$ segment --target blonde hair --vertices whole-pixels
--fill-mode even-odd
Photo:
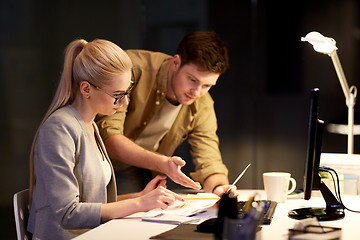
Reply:
[[[80,39],[71,42],[66,48],[63,70],[57,90],[48,110],[43,119],[35,135],[32,145],[30,155],[30,198],[31,198],[36,179],[34,169],[34,154],[35,146],[39,131],[44,122],[48,119],[50,115],[60,108],[73,102],[79,89],[80,82],[84,81],[88,81],[100,87],[108,85],[113,77],[119,74],[127,71],[131,71],[132,65],[130,58],[122,49],[115,44],[107,40],[97,39],[88,43],[86,40]]]

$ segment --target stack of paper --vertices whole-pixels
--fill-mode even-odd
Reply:
[[[184,202],[180,201],[176,201],[173,205],[164,210],[160,209],[155,209],[145,213],[137,213],[130,216],[130,218],[139,217],[144,221],[148,221],[165,223],[172,224],[178,224],[186,222],[189,223],[197,223],[205,218],[214,217],[214,211],[211,211],[211,216],[208,214],[206,214],[207,209],[211,207],[220,199],[217,195],[210,193],[199,193],[197,194],[193,194],[183,195]]]

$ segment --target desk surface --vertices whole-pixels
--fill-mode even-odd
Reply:
[[[153,236],[172,229],[176,227],[175,225],[145,222],[138,219],[118,219],[116,220],[112,220],[76,238],[76,240],[103,240],[122,239],[146,240]],[[272,223],[269,225],[263,225],[261,232],[261,240],[288,239],[288,229],[293,228],[294,224],[299,221],[292,219],[287,216],[288,211],[298,208],[305,207],[324,207],[325,203],[323,199],[318,197],[313,197],[308,201],[301,199],[289,199],[284,203],[279,203],[276,210]],[[321,222],[322,225],[342,228],[342,240],[352,239],[356,236],[360,236],[360,229],[359,225],[360,221],[360,213],[354,213],[346,210],[345,213],[345,218],[341,220]],[[342,198],[345,205],[347,207],[354,210],[360,210],[360,196],[343,196]],[[255,192],[259,194],[259,199],[265,199],[265,194],[263,190],[239,190],[239,200],[247,200],[249,196],[255,193]]]

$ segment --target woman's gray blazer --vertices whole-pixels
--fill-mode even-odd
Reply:
[[[109,184],[106,183],[101,164],[101,160],[96,151],[96,147],[92,140],[88,130],[80,115],[72,106],[68,105],[54,112],[45,122],[41,127],[36,141],[34,159],[34,163],[36,182],[34,189],[28,224],[28,230],[33,233],[33,239],[69,239],[78,235],[89,229],[100,225],[101,204],[116,201],[116,186],[113,169],[106,152],[95,123],[93,123],[95,129],[95,133],[105,153],[107,160],[111,166],[112,176]]]

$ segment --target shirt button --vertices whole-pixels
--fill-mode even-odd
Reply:
[[[147,125],[147,124],[146,120],[144,123],[143,121],[143,125]]]
[[[158,101],[156,101],[155,104],[158,105],[161,103]]]
[[[159,94],[160,92],[160,90],[157,90],[156,93]]]

